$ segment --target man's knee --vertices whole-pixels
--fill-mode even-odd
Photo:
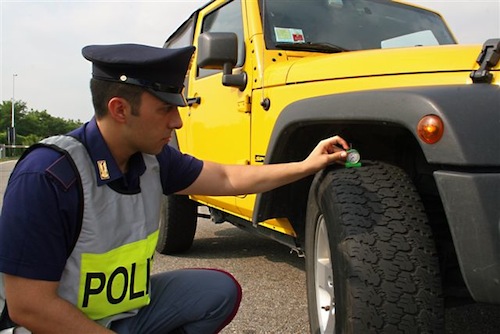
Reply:
[[[234,277],[229,273],[221,270],[213,269],[204,270],[200,274],[204,282],[199,284],[202,289],[198,290],[198,295],[194,298],[197,302],[193,304],[193,309],[191,323],[183,326],[187,333],[217,333],[230,323],[238,311],[242,296],[242,290],[240,285]]]
[[[240,285],[234,277],[234,276],[225,271],[216,269],[202,269],[202,283],[200,282],[202,289],[200,292],[200,299],[212,304],[212,307],[219,308],[221,307],[235,312],[238,308],[242,297],[242,290]]]

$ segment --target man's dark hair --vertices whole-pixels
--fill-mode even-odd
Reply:
[[[119,97],[123,98],[129,102],[131,106],[133,115],[138,115],[141,102],[141,97],[144,92],[144,89],[140,87],[132,85],[101,80],[91,79],[90,83],[90,87],[95,114],[98,119],[103,117],[108,113],[107,106],[110,99],[114,97]]]

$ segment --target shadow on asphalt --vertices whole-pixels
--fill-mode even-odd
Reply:
[[[276,241],[255,235],[254,235],[226,223],[221,226],[216,226],[216,230],[210,236],[197,235],[190,250],[182,254],[176,254],[176,257],[183,258],[214,259],[234,259],[239,258],[262,257],[272,262],[283,262],[303,271],[305,271],[305,263],[304,258],[299,257],[295,252],[291,252],[289,247],[281,244]]]

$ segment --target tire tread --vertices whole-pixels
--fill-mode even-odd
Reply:
[[[340,218],[327,217],[328,210],[324,210],[326,219],[341,222],[334,227],[334,245],[338,245],[338,249],[331,251],[340,253],[343,260],[334,267],[344,264],[346,272],[340,275],[344,286],[348,287],[337,300],[350,303],[345,328],[351,328],[353,333],[372,331],[388,333],[430,333],[443,331],[443,302],[440,283],[439,265],[431,230],[419,196],[407,175],[399,168],[379,162],[370,162],[362,168],[337,170],[331,174],[331,183],[319,197],[321,207],[334,205],[331,211]],[[338,270],[334,270],[335,279],[339,279],[337,274]]]

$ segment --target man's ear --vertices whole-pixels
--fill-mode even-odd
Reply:
[[[125,123],[127,118],[127,115],[129,115],[131,111],[131,106],[129,102],[123,98],[119,97],[112,97],[108,102],[108,112],[111,117],[116,121],[120,123]]]

